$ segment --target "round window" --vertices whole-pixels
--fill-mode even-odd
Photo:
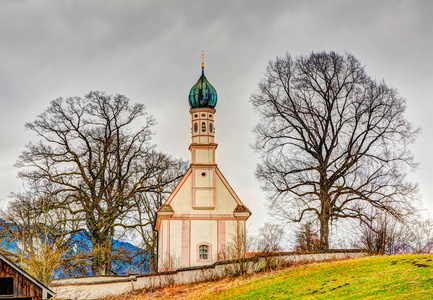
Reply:
[[[205,177],[206,175],[206,173],[204,172],[200,174],[202,175],[200,176]]]

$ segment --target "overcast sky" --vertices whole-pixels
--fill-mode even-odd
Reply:
[[[411,177],[420,184],[426,214],[433,217],[433,188],[431,171],[433,167],[433,101],[432,97],[433,77],[433,1],[152,1],[18,1],[0,0],[0,185],[0,207],[5,206],[9,192],[20,190],[22,184],[16,176],[17,170],[13,165],[27,142],[36,137],[24,128],[25,122],[32,121],[47,108],[51,100],[58,97],[82,96],[91,90],[101,90],[111,94],[119,93],[129,97],[131,101],[144,103],[157,120],[154,140],[160,150],[189,160],[190,128],[190,117],[187,97],[190,89],[200,76],[201,50],[205,51],[206,76],[218,93],[216,121],[217,164],[238,195],[254,214],[248,221],[254,231],[266,221],[265,196],[254,177],[257,158],[250,145],[255,141],[252,130],[258,120],[249,101],[250,97],[263,77],[268,61],[289,52],[293,56],[309,54],[313,51],[333,51],[351,53],[364,64],[369,75],[397,89],[407,100],[407,119],[423,129],[412,149],[420,167]]]

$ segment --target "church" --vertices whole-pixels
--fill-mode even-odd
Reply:
[[[202,53],[202,73],[198,81],[191,89],[189,95],[189,102],[191,118],[191,143],[189,147],[191,154],[191,162],[190,167],[165,203],[158,209],[154,228],[158,231],[158,271],[174,270],[180,268],[212,264],[216,261],[237,258],[245,254],[246,232],[246,221],[251,214],[248,208],[243,204],[217,166],[215,156],[217,145],[214,141],[215,125],[215,107],[217,103],[217,92],[204,75],[204,57]]]

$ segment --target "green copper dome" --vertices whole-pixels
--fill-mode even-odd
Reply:
[[[191,89],[189,95],[189,104],[191,109],[200,108],[210,108],[214,109],[216,105],[217,101],[217,93],[215,89],[209,82],[206,78],[204,74],[204,67],[202,64],[202,74],[197,82]]]

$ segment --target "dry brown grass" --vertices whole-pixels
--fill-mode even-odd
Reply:
[[[305,263],[299,262],[301,263],[294,263],[289,267],[282,268],[277,270],[273,270],[235,278],[230,277],[219,280],[207,282],[184,285],[175,285],[157,289],[136,291],[117,296],[108,297],[98,300],[137,300],[160,299],[169,299],[182,300],[200,298],[207,295],[219,293],[223,291],[244,285],[260,278],[285,272],[289,268],[297,268],[321,264],[324,262],[313,262]]]

